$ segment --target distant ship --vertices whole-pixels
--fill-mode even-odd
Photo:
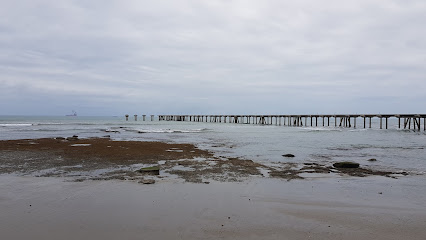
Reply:
[[[67,115],[65,116],[69,116],[73,117],[77,116],[77,112],[73,110],[72,109],[72,114]]]

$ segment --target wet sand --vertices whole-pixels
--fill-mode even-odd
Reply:
[[[423,239],[426,234],[426,211],[425,176],[408,175],[400,173],[382,172],[369,169],[347,170],[336,169],[331,166],[312,163],[301,164],[285,163],[267,165],[244,159],[221,157],[190,144],[172,144],[157,142],[132,142],[93,138],[89,139],[40,139],[0,141],[0,232],[3,239],[239,239]],[[144,166],[160,166],[160,175],[141,174],[137,170]],[[155,179],[155,184],[150,185],[140,184],[142,179]]]
[[[384,239],[423,239],[426,233],[426,210],[424,193],[417,195],[418,179],[408,178],[398,180],[381,177],[357,178],[352,177],[338,180],[328,179],[284,181],[277,179],[253,179],[247,182],[228,182],[205,184],[163,182],[159,184],[147,185],[115,180],[105,181],[65,182],[59,178],[42,178],[1,175],[0,180],[0,210],[0,230],[3,239]]]

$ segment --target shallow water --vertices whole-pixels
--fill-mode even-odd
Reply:
[[[54,137],[68,137],[74,135],[81,137],[99,137],[107,135],[116,140],[147,141],[161,141],[183,143],[192,143],[201,148],[214,151],[218,155],[225,156],[240,157],[261,162],[313,162],[330,163],[338,161],[355,161],[364,166],[384,170],[402,170],[421,174],[426,173],[426,135],[424,131],[419,132],[402,130],[397,130],[397,121],[390,121],[388,130],[378,129],[379,123],[373,121],[373,129],[356,128],[334,128],[334,122],[329,123],[332,127],[322,127],[322,121],[318,122],[320,127],[294,127],[270,125],[265,126],[244,124],[153,121],[125,121],[124,117],[25,117],[1,116],[0,121],[0,140]],[[295,158],[285,158],[281,156],[288,153],[295,154]],[[376,162],[368,162],[369,158],[377,158]],[[358,119],[358,127],[362,127],[362,122]]]

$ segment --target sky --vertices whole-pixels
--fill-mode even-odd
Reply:
[[[426,113],[426,0],[358,0],[354,1],[328,0],[261,0],[216,1],[158,0],[154,1],[136,0],[60,0],[0,0],[0,115],[65,115],[74,110],[80,115],[101,116],[144,114],[299,114]]]

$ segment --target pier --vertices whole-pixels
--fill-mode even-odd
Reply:
[[[376,118],[379,119],[379,129],[388,129],[389,125],[389,119],[394,118],[398,120],[398,128],[426,131],[426,114],[351,114],[345,115],[338,114],[340,115],[158,115],[158,121],[178,121],[201,122],[247,124],[272,125],[302,127],[330,127],[330,119],[334,120],[334,127],[353,128],[361,127],[362,128],[372,128],[372,119]],[[357,126],[357,119],[361,120],[361,124]],[[151,114],[151,121],[153,117]]]

